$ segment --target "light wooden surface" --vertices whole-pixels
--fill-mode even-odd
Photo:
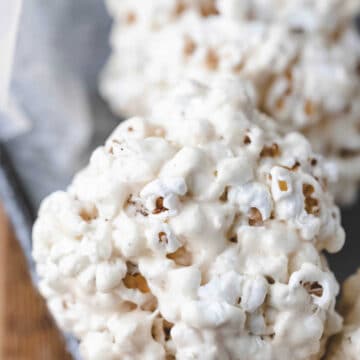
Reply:
[[[8,222],[4,213],[0,205],[0,360],[70,360],[70,356],[66,353],[63,341],[50,316],[49,315],[44,302],[32,285],[26,267],[25,261],[19,245],[14,237]]]

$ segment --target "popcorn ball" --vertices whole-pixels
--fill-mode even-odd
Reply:
[[[344,233],[340,225],[340,215],[327,188],[329,177],[333,176],[333,167],[312,151],[306,139],[298,133],[278,134],[274,122],[256,110],[243,83],[228,79],[215,79],[210,86],[194,81],[184,83],[159,103],[150,116],[130,118],[118,127],[103,146],[95,150],[87,167],[77,175],[67,191],[54,193],[43,202],[33,233],[34,245],[33,252],[40,280],[40,289],[60,327],[78,337],[83,358],[92,360],[123,359],[134,360],[153,359],[206,360],[321,359],[328,337],[341,330],[341,319],[334,309],[338,286],[322,254],[323,250],[336,253],[343,245]]]
[[[176,21],[180,16],[189,11],[193,11],[204,17],[218,15],[239,21],[259,20],[267,23],[280,22],[296,31],[319,32],[336,32],[339,27],[347,25],[359,7],[358,0],[294,0],[290,1],[282,0],[161,0],[142,2],[132,0],[106,0],[109,9],[115,19],[130,24],[138,21],[146,23],[152,30],[172,22]]]
[[[336,33],[341,26],[347,26],[348,22],[352,19],[353,15],[359,8],[359,0],[264,0],[219,0],[215,1],[220,14],[236,20],[260,20],[268,23],[275,22],[279,22],[283,23],[295,31],[318,32],[329,32],[336,36]]]
[[[213,78],[225,74],[245,79],[253,84],[258,108],[278,121],[283,132],[300,131],[308,137],[314,149],[335,161],[339,168],[340,179],[333,190],[339,200],[344,203],[352,201],[355,197],[360,175],[360,38],[351,20],[356,7],[360,7],[359,1],[303,1],[260,0],[256,1],[230,0],[164,1],[113,1],[108,1],[109,8],[115,19],[111,40],[113,53],[103,73],[100,87],[102,93],[116,113],[137,114],[148,114],[159,99],[184,78],[189,78],[210,84]]]
[[[341,312],[345,319],[345,325],[343,331],[339,335],[335,337],[331,344],[329,352],[325,360],[358,360],[360,355],[360,269],[356,274],[350,277],[345,283],[343,289],[343,293],[341,303]]]

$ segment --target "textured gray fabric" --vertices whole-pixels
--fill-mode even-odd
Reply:
[[[97,76],[109,53],[108,38],[110,27],[110,19],[107,14],[102,0],[55,0],[51,1],[33,0],[25,0],[19,33],[19,39],[15,57],[14,77],[12,87],[12,94],[23,113],[29,118],[31,130],[6,144],[19,173],[24,180],[32,202],[36,208],[41,199],[53,190],[64,188],[76,170],[87,161],[88,155],[95,143],[101,142],[116,124],[116,120],[112,117],[97,93]]]

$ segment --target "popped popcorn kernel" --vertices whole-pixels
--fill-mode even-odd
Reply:
[[[158,214],[165,211],[166,211],[170,210],[165,207],[164,206],[164,198],[160,196],[160,197],[157,198],[155,204],[155,209],[153,210],[153,214]]]
[[[282,180],[280,180],[279,182],[278,180],[279,189],[283,192],[287,192],[288,190],[288,186],[286,181]]]
[[[319,204],[318,200],[317,199],[312,197],[312,196],[314,192],[314,187],[310,184],[304,184],[303,187],[303,192],[305,199],[305,209],[308,214],[312,214],[316,216],[318,216],[320,211]]]
[[[200,12],[203,17],[208,17],[214,15],[218,15],[219,13],[219,12],[214,2],[212,1],[207,1],[209,2],[204,2],[200,7]]]
[[[206,55],[206,65],[208,68],[208,69],[213,71],[217,69],[219,65],[219,61],[218,56],[215,50],[211,49],[209,49]]]
[[[185,2],[180,0],[181,1],[177,1],[176,4],[174,12],[175,16],[177,17],[181,15],[185,12],[187,7]]]
[[[186,56],[190,56],[191,55],[195,52],[196,48],[196,43],[188,36],[185,37],[185,42],[183,51]]]
[[[98,211],[95,206],[94,208],[90,209],[81,209],[80,214],[79,214],[82,219],[86,222],[89,223],[94,220],[98,217]]]
[[[129,12],[126,16],[126,23],[127,25],[131,25],[135,23],[136,21],[136,17],[135,13],[131,12]]]
[[[192,256],[190,252],[185,249],[187,248],[183,247],[181,247],[173,253],[167,254],[167,258],[173,260],[177,265],[184,266],[190,266],[192,263]]]
[[[140,274],[136,274],[130,275],[132,274],[127,274],[123,280],[125,286],[130,289],[137,289],[142,292],[145,293],[151,292],[148,286],[145,278]]]
[[[264,146],[260,154],[261,157],[276,157],[280,155],[280,152],[278,144],[275,143],[270,146]]]
[[[320,297],[323,295],[323,287],[317,282],[304,282],[306,283],[300,282],[301,285],[305,288],[308,293],[315,296]]]
[[[249,225],[254,226],[258,226],[263,224],[263,221],[261,213],[258,209],[253,207],[252,209],[251,207],[248,215],[249,219]]]

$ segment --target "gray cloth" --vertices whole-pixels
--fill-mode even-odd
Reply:
[[[36,208],[44,196],[57,189],[64,189],[69,182],[74,172],[86,163],[90,152],[96,144],[101,143],[118,121],[110,113],[97,93],[97,80],[98,74],[109,53],[108,38],[111,24],[102,0],[25,0],[19,33],[19,41],[15,56],[15,64],[12,88],[12,94],[21,110],[27,117],[30,123],[31,130],[9,142],[7,147],[10,152],[19,173],[24,180],[32,203]]]

